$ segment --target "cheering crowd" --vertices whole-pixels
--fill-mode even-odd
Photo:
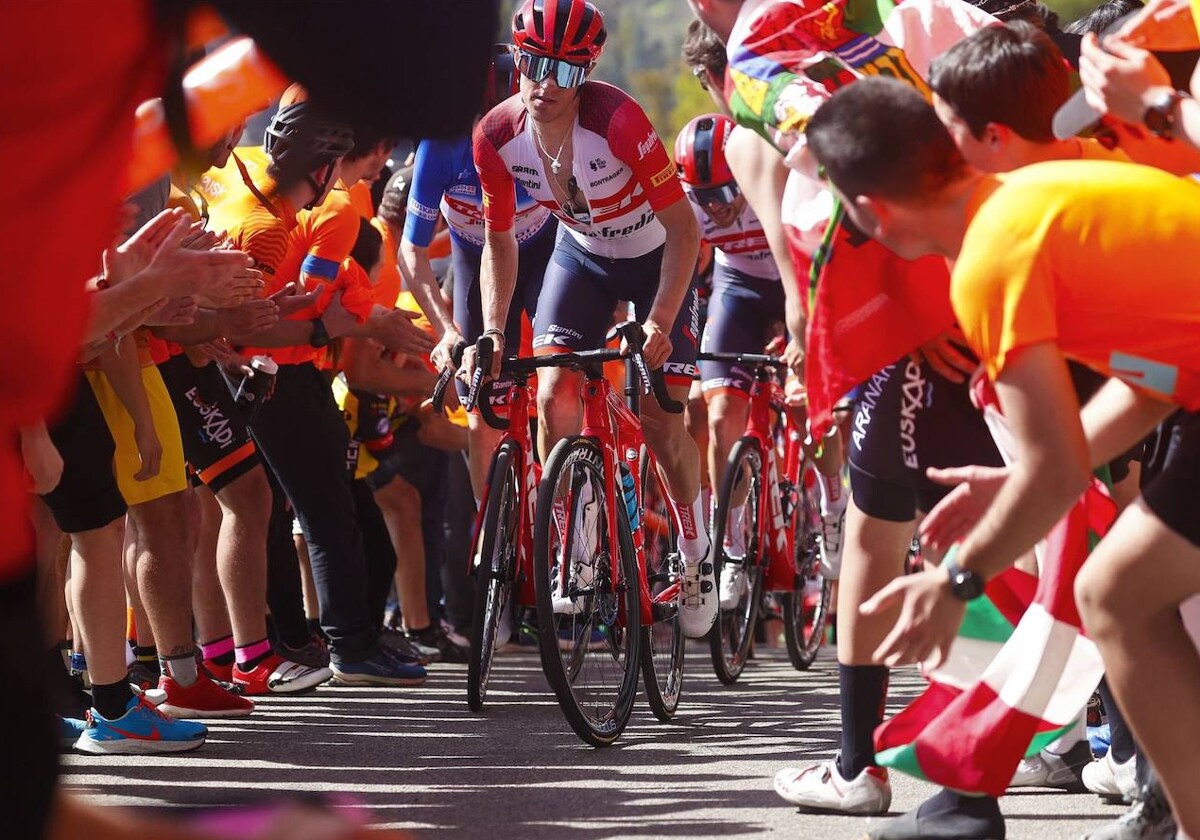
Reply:
[[[686,418],[643,404],[646,439],[657,459],[679,531],[680,626],[698,639],[744,594],[745,572],[708,539],[712,492],[745,422],[752,377],[737,365],[697,360],[697,353],[781,350],[819,443],[822,574],[837,581],[837,653],[842,728],[837,753],[817,766],[781,769],[773,784],[783,800],[805,809],[869,816],[888,812],[892,786],[876,752],[891,667],[946,664],[965,614],[1010,567],[1055,576],[1038,544],[1088,492],[1120,509],[1075,579],[1071,610],[1103,660],[1104,743],[1091,744],[1083,710],[1012,769],[1010,785],[1085,790],[1131,802],[1130,811],[1091,838],[1200,838],[1200,801],[1192,791],[1200,729],[1200,655],[1184,623],[1200,584],[1200,444],[1193,413],[1200,409],[1200,296],[1190,289],[1200,203],[1200,111],[1188,90],[1200,38],[1186,1],[1108,0],[1069,26],[1034,0],[903,0],[893,6],[775,0],[694,0],[682,58],[714,103],[666,144],[628,93],[589,78],[608,40],[602,9],[585,0],[524,0],[512,20],[512,41],[492,48],[477,121],[399,155],[400,134],[354,118],[310,84],[273,91],[261,132],[245,131],[250,112],[233,115],[217,139],[129,193],[109,246],[94,254],[72,392],[59,409],[20,424],[20,453],[32,497],[40,644],[55,673],[53,699],[63,747],[100,755],[189,751],[205,743],[204,720],[253,714],[256,698],[343,685],[418,689],[435,663],[466,661],[471,629],[468,537],[498,436],[473,412],[435,410],[427,400],[440,370],[459,365],[460,397],[475,372],[475,342],[490,341],[500,357],[595,349],[615,319],[643,322],[646,359],[690,407]],[[1006,827],[995,791],[946,788],[911,813],[871,828],[871,838],[1003,838]],[[579,373],[554,369],[537,381],[539,454],[580,428]],[[925,568],[903,574],[914,536],[920,536]],[[832,407],[845,399],[852,420],[838,428]],[[518,621],[503,646],[523,644]]]

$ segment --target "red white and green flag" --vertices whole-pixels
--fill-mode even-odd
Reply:
[[[958,635],[943,665],[927,675],[931,684],[914,702],[875,731],[878,764],[959,791],[999,796],[1004,793],[1021,758],[1036,754],[1076,722],[1104,671],[1096,645],[1084,635],[1074,596],[1074,581],[1091,548],[1115,521],[1116,507],[1102,484],[1093,478],[1093,485],[1045,540],[1040,579],[1012,568],[990,581],[983,596],[970,603]]]

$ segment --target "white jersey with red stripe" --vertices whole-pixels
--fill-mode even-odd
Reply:
[[[699,225],[703,241],[713,247],[717,264],[760,279],[779,280],[780,275],[762,225],[747,201],[742,198],[743,208],[731,224],[720,228],[702,207],[690,202]]]
[[[563,228],[588,252],[607,258],[632,258],[648,253],[665,243],[666,233],[655,213],[685,197],[675,175],[675,167],[643,110],[626,93],[606,83],[586,82],[580,89],[578,115],[571,134],[573,153],[571,173],[581,197],[587,202],[588,213],[579,219],[563,211],[552,192],[532,124],[520,96],[514,96],[494,108],[477,125],[474,137],[474,157],[484,195],[484,217],[490,229],[497,231],[512,229],[515,212],[514,187],[519,183],[532,198],[550,210],[563,224]]]

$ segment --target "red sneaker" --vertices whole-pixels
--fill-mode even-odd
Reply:
[[[233,662],[225,665],[220,664],[211,659],[203,659],[203,667],[214,680],[227,683],[233,683],[232,675],[233,667]]]
[[[295,693],[311,689],[331,678],[333,673],[329,667],[317,668],[287,660],[273,653],[261,662],[251,672],[242,672],[240,664],[233,669],[233,681],[236,686],[241,686],[243,695],[257,695]]]
[[[175,719],[237,717],[249,715],[255,708],[253,702],[223,689],[223,688],[201,673],[194,684],[188,687],[181,686],[173,678],[163,675],[160,680],[159,688],[166,692],[166,699],[159,707],[160,711]]]

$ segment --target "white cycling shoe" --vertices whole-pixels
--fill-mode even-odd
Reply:
[[[718,614],[719,599],[715,577],[715,571],[709,552],[699,561],[693,561],[683,558],[679,593],[677,601],[680,624],[685,636],[694,639],[703,638],[709,631],[715,622]]]
[[[803,769],[784,768],[774,776],[774,789],[784,800],[803,809],[866,816],[884,814],[891,807],[892,792],[886,769],[869,766],[852,780],[843,779],[838,766],[839,759],[835,758]]]
[[[1104,757],[1085,766],[1082,771],[1082,780],[1085,787],[1090,791],[1104,797],[1118,797],[1129,800],[1135,799],[1138,791],[1136,776],[1136,754],[1121,764],[1115,761],[1110,750]]]
[[[726,561],[722,568],[719,591],[719,599],[720,609],[728,611],[736,608],[748,590],[748,577],[745,569],[742,565]]]

